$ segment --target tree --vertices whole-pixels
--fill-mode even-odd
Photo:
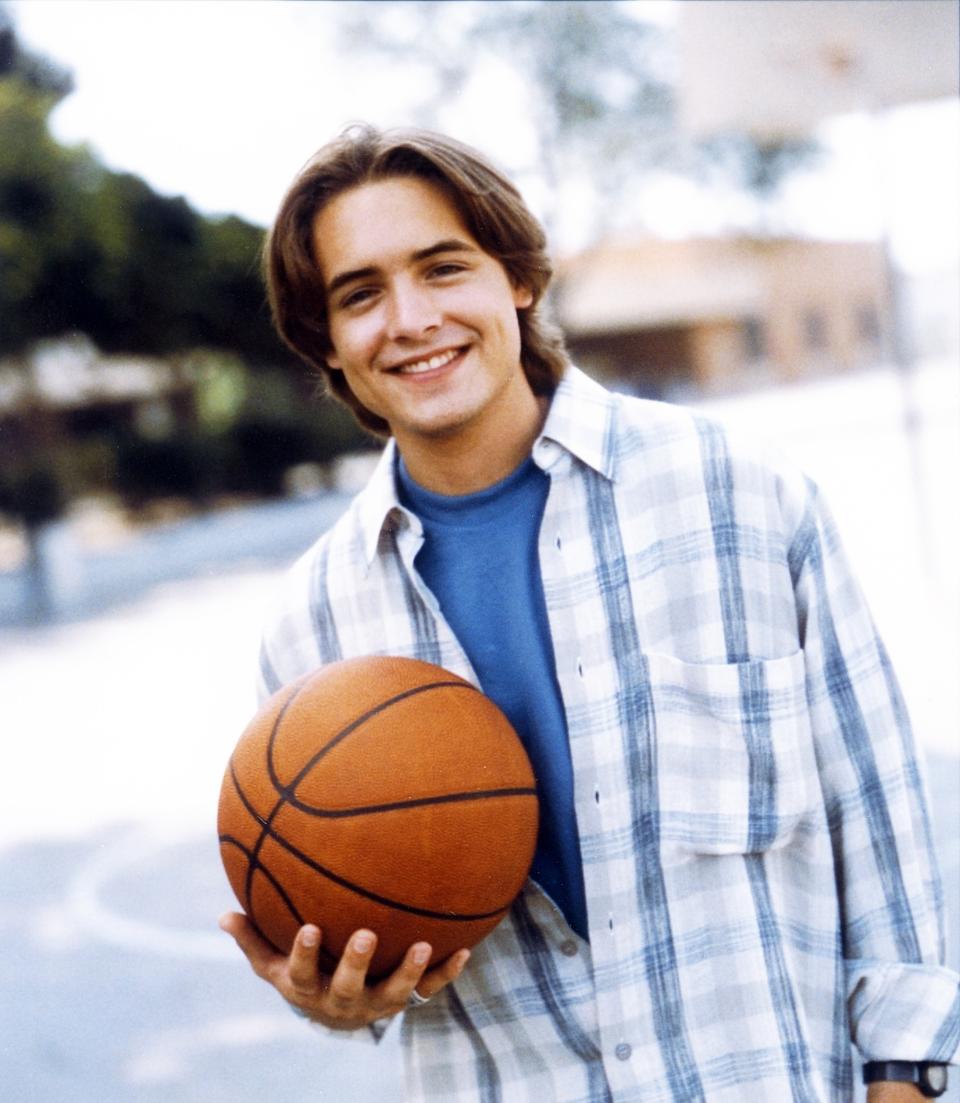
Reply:
[[[17,76],[28,86],[36,91],[51,96],[58,101],[70,93],[74,87],[72,75],[67,69],[47,57],[35,54],[23,48],[17,38],[12,19],[6,6],[0,3],[0,77]]]
[[[433,3],[422,0],[385,0],[379,3],[346,3],[341,30],[346,47],[419,67],[427,92],[414,110],[423,125],[444,128],[449,106],[480,66],[493,57],[508,65],[529,90],[524,102],[534,117],[536,141],[531,164],[509,166],[516,172],[535,172],[545,183],[544,221],[557,236],[564,237],[562,192],[570,186],[591,197],[592,237],[601,234],[621,211],[629,209],[637,180],[657,168],[709,180],[721,178],[757,198],[759,207],[774,194],[783,176],[812,152],[810,143],[785,142],[760,145],[740,134],[696,144],[683,136],[677,118],[671,34],[663,27],[644,20],[635,7],[616,0],[513,0],[509,3]],[[582,222],[583,204],[575,212]]]
[[[55,140],[49,128],[50,113],[73,88],[72,76],[61,66],[22,48],[7,10],[0,5],[0,351],[5,376],[19,373],[21,401],[15,410],[0,408],[0,510],[19,518],[27,535],[34,602],[41,614],[45,607],[44,528],[61,515],[72,493],[89,489],[79,458],[86,453],[35,391],[27,363],[37,341],[85,334],[101,352],[164,357],[184,381],[192,379],[196,365],[229,358],[242,374],[287,375],[283,402],[266,421],[239,407],[224,424],[211,425],[181,409],[176,422],[160,433],[138,432],[123,420],[96,418],[89,443],[109,457],[116,488],[134,506],[158,495],[178,494],[200,504],[222,489],[275,493],[282,489],[284,466],[302,460],[323,461],[333,449],[355,446],[361,434],[345,432],[341,420],[322,410],[312,419],[304,404],[304,374],[273,333],[258,270],[263,230],[237,217],[204,218],[182,197],[160,195],[136,175],[108,171],[85,146],[68,147]]]
[[[51,61],[23,50],[7,11],[0,6],[0,316],[0,356],[20,355],[38,340],[82,331],[103,351],[175,356],[201,346],[239,352],[251,365],[291,362],[272,331],[257,268],[263,230],[237,217],[214,219],[200,216],[183,197],[162,196],[136,175],[107,171],[86,148],[61,146],[49,132],[49,113],[74,87],[69,73]]]

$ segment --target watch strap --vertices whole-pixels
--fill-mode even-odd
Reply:
[[[929,1074],[932,1069],[941,1074],[947,1066],[937,1062],[883,1061],[870,1061],[863,1066],[863,1080],[865,1084],[883,1081],[910,1083],[918,1086],[923,1095],[930,1098],[936,1098],[943,1094],[946,1089],[945,1077],[943,1077],[943,1086],[933,1086]]]

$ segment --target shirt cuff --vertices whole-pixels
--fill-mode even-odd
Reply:
[[[948,1063],[954,1059],[960,1046],[960,986],[956,972],[943,967],[893,963],[860,962],[847,962],[847,974],[852,1035],[863,1061],[880,1060],[928,1061]]]

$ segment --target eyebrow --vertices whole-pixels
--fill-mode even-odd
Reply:
[[[410,261],[419,262],[439,254],[454,252],[468,252],[475,253],[479,251],[477,247],[460,239],[453,238],[442,240],[432,245],[414,252],[410,256]],[[327,288],[327,295],[330,296],[343,286],[350,283],[375,276],[379,270],[376,266],[372,265],[343,272],[333,278]]]

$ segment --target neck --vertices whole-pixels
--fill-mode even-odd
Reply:
[[[500,419],[495,427],[476,425],[462,426],[456,431],[427,438],[403,439],[398,435],[397,444],[409,474],[418,484],[433,492],[448,495],[462,495],[477,492],[495,484],[510,474],[527,458],[544,422],[549,405],[548,398],[539,399],[525,387],[508,419]]]

